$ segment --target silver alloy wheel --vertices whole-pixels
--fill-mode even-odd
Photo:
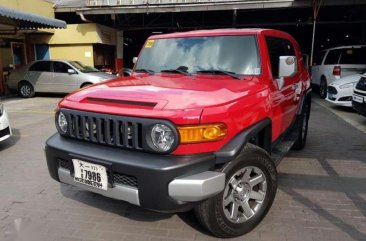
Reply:
[[[26,85],[22,85],[20,89],[20,91],[23,96],[29,96],[31,92],[31,87],[25,84]]]
[[[255,215],[260,209],[265,198],[267,189],[267,185],[266,178],[263,172],[257,167],[252,166],[248,166],[241,169],[234,174],[230,179],[226,185],[224,192],[223,199],[223,207],[224,213],[227,219],[234,223],[242,223],[246,221]]]

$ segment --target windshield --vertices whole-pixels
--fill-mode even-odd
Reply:
[[[96,72],[100,72],[100,71],[93,67],[89,66],[87,66],[78,61],[70,61],[69,63],[74,67],[80,71],[81,72],[85,73]]]
[[[164,72],[178,69],[187,73],[194,74],[198,72],[203,73],[219,73],[216,71],[224,71],[236,74],[245,75],[259,75],[261,72],[256,40],[255,36],[216,36],[212,37],[173,38],[165,39],[148,40],[137,62],[136,71],[141,70],[150,70],[154,72]]]

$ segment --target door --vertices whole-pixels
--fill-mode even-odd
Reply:
[[[52,65],[53,65],[53,92],[66,93],[72,92],[80,87],[77,84],[78,75],[79,75],[75,69],[68,64],[64,62],[58,61],[54,61]],[[72,74],[68,72],[69,68],[75,71],[76,72]]]
[[[298,100],[296,94],[296,90],[301,87],[300,77],[298,72],[293,76],[284,78],[284,84],[281,89],[277,84],[277,80],[279,77],[279,60],[280,56],[296,56],[294,48],[292,44],[289,40],[281,38],[275,37],[266,37],[266,41],[270,59],[272,75],[272,83],[276,85],[275,89],[272,93],[273,107],[273,119],[274,131],[277,131],[279,133],[273,133],[273,136],[276,137],[281,133],[283,133],[292,123],[296,114]]]
[[[36,92],[49,92],[52,87],[52,81],[53,73],[51,72],[51,68],[50,61],[37,61],[31,66],[30,67],[26,77],[27,81],[28,80],[32,83],[34,87]]]
[[[25,48],[24,43],[18,43],[12,42],[11,45],[13,61],[13,66],[14,64],[15,69],[19,68],[27,64],[26,63]]]
[[[50,60],[49,45],[45,44],[39,44],[35,45],[36,60]]]
[[[312,82],[313,84],[320,85],[320,79],[322,74],[321,71],[322,66],[324,57],[325,57],[326,51],[322,51],[314,55],[313,63],[309,63],[312,64],[311,68]]]

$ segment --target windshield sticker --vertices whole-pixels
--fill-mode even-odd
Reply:
[[[152,48],[154,44],[154,40],[148,40],[145,46],[145,48]]]

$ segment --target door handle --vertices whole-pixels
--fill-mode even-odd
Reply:
[[[298,89],[299,85],[299,83],[296,83],[292,85],[292,89],[294,90]]]

